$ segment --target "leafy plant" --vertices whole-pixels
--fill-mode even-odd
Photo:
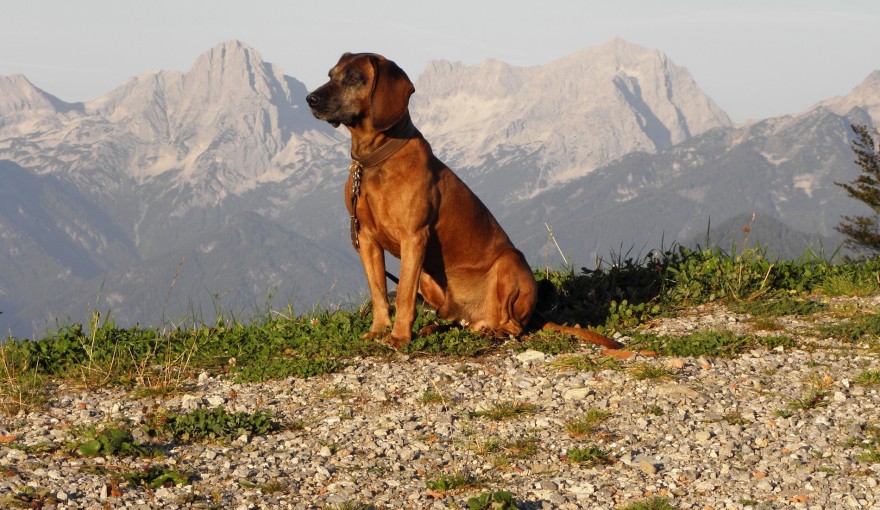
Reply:
[[[480,484],[479,479],[470,473],[465,471],[459,471],[452,474],[441,474],[436,477],[425,481],[426,488],[438,491],[449,491],[469,487],[474,487]]]
[[[568,462],[581,464],[585,463],[592,464],[604,464],[610,462],[610,458],[607,452],[597,447],[591,446],[582,448],[578,447],[567,450],[566,455]]]
[[[666,498],[658,497],[654,497],[649,499],[630,503],[620,508],[620,510],[677,510],[677,507],[673,506]]]
[[[142,486],[154,489],[161,487],[170,487],[189,484],[192,479],[191,475],[184,474],[165,466],[155,465],[151,465],[142,469],[123,473],[122,476],[128,483],[131,487],[138,487]]]
[[[161,415],[154,418],[148,428],[148,432],[152,435],[160,435],[169,436],[174,439],[185,441],[214,440],[231,440],[244,434],[259,435],[270,433],[279,429],[278,424],[274,422],[270,413],[263,412],[249,413],[242,412],[230,414],[222,407],[216,407],[208,410],[198,409],[182,415],[173,413]]]
[[[153,456],[157,454],[157,451],[134,440],[132,434],[129,430],[112,428],[107,428],[98,433],[96,437],[83,443],[78,446],[78,451],[84,455],[92,456],[121,455],[126,455],[142,457]]]
[[[514,496],[509,491],[499,491],[495,492],[485,492],[473,497],[469,498],[467,503],[469,510],[514,510],[518,507]]]

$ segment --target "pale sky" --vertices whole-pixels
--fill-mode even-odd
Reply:
[[[158,69],[187,71],[198,56],[224,40],[238,39],[253,47],[267,60],[312,89],[324,81],[327,71],[344,51],[373,51],[393,59],[415,80],[432,58],[459,61],[470,65],[491,58],[520,66],[543,64],[617,36],[636,44],[663,51],[673,62],[688,69],[705,92],[736,121],[801,112],[821,100],[846,94],[880,65],[880,0],[739,0],[735,2],[706,0],[541,0],[519,1],[448,0],[396,2],[380,0],[247,0],[152,0],[144,2],[117,0],[1,0],[0,5],[0,75],[23,74],[37,86],[69,103],[99,98],[130,77]]]

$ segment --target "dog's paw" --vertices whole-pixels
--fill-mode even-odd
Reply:
[[[386,343],[390,346],[396,350],[398,350],[406,345],[410,342],[411,338],[408,336],[403,336],[403,337],[390,334],[384,338],[385,343]]]

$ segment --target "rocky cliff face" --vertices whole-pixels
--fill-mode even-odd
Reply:
[[[542,66],[520,68],[492,60],[473,67],[442,61],[432,62],[417,82],[412,104],[416,123],[443,157],[453,166],[492,180],[487,174],[502,173],[522,159],[535,167],[530,178],[520,179],[516,188],[506,190],[518,197],[530,196],[587,174],[602,165],[632,151],[654,153],[713,128],[731,126],[731,120],[699,88],[687,70],[677,66],[661,52],[614,39],[602,45],[586,49]]]

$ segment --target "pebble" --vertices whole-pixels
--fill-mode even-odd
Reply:
[[[627,370],[564,371],[552,362],[560,357],[533,350],[501,353],[471,360],[410,356],[393,359],[353,358],[340,372],[319,377],[239,385],[224,377],[201,373],[177,397],[134,396],[114,387],[89,391],[60,387],[45,406],[0,422],[0,436],[15,436],[15,443],[0,442],[0,507],[7,495],[48,494],[43,506],[69,509],[138,508],[206,508],[302,510],[355,507],[415,509],[466,508],[468,498],[487,490],[508,490],[528,509],[618,508],[657,494],[680,510],[771,508],[880,508],[880,464],[858,460],[868,433],[880,426],[880,387],[856,383],[863,367],[878,366],[880,354],[866,347],[825,348],[796,330],[791,334],[798,346],[777,350],[755,350],[735,359],[637,357],[620,363],[651,363],[675,370],[674,379],[638,380]],[[152,459],[109,456],[91,458],[68,453],[78,431],[127,422],[134,428],[145,422],[147,410],[185,411],[226,405],[230,411],[270,410],[282,429],[269,435],[244,435],[226,444],[208,442],[167,444],[139,432],[134,437],[162,448],[168,455]],[[699,307],[687,316],[658,320],[651,331],[663,335],[724,328],[748,335],[749,322],[720,308]],[[150,490],[126,485],[120,474],[144,469],[157,464],[197,476],[196,484]],[[535,411],[497,422],[473,414],[501,402],[533,403]],[[573,437],[565,425],[592,408],[608,414],[595,435]],[[464,472],[482,482],[481,486],[428,494],[426,482]],[[817,382],[827,385],[825,405],[780,416],[792,400],[803,398]],[[566,462],[568,450],[596,446],[607,452],[610,463],[594,465]],[[515,441],[534,443],[535,452],[515,456]],[[440,389],[446,402],[425,404],[422,395]],[[581,354],[598,354],[587,346]]]

